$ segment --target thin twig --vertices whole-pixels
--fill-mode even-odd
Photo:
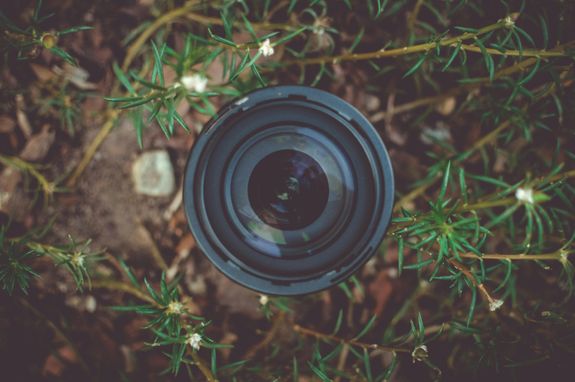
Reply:
[[[208,382],[217,382],[217,380],[213,375],[211,371],[202,358],[195,351],[191,350],[188,351],[191,355],[193,359],[195,364],[204,376]]]
[[[149,303],[157,307],[161,307],[156,301],[149,296],[142,292],[136,288],[126,283],[113,280],[109,280],[98,280],[92,281],[92,288],[99,289],[105,289],[123,292],[131,295],[141,300]]]
[[[79,178],[90,162],[105,139],[114,127],[120,112],[109,107],[106,113],[107,119],[94,139],[90,143],[80,162],[66,182],[66,186],[73,189],[76,185]]]
[[[493,31],[504,28],[508,28],[506,20],[501,20],[493,24],[484,27],[474,32],[466,32],[458,36],[452,37],[445,37],[437,41],[415,45],[401,47],[387,50],[383,48],[376,51],[361,53],[350,53],[334,56],[326,56],[313,58],[292,60],[286,63],[291,64],[305,65],[316,64],[339,63],[345,61],[356,61],[396,57],[416,53],[427,52],[439,46],[454,46],[463,41],[475,39],[480,36]],[[488,51],[489,53],[502,55],[546,57],[553,56],[565,56],[565,50],[562,48],[549,50],[510,50],[500,51],[495,49]],[[462,44],[461,48],[473,52],[477,51],[475,46],[466,44]],[[470,47],[474,49],[465,48]]]
[[[294,324],[293,329],[295,332],[320,339],[331,341],[335,341],[344,344],[352,345],[356,346],[370,350],[379,350],[387,352],[411,352],[411,349],[404,348],[383,346],[378,344],[371,344],[362,342],[352,339],[345,339],[329,334],[321,333],[314,330],[302,327],[298,324]]]
[[[446,260],[457,269],[462,272],[465,276],[480,292],[482,296],[486,299],[490,306],[494,306],[496,300],[492,297],[483,283],[478,282],[476,278],[471,271],[467,266],[452,258]]]
[[[497,260],[522,261],[545,260],[553,260],[562,261],[561,251],[555,251],[557,252],[538,254],[527,254],[523,253],[517,254],[501,254],[497,253],[489,254],[484,254],[478,255],[470,252],[458,255],[463,258],[468,258],[482,260]]]
[[[281,327],[285,320],[285,311],[280,311],[277,316],[274,320],[272,326],[263,339],[247,351],[244,357],[246,359],[250,359],[257,354],[257,352],[269,345],[274,338]]]

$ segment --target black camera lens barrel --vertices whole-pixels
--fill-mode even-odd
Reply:
[[[188,159],[183,185],[184,205],[190,227],[200,249],[219,270],[238,283],[265,294],[296,295],[319,291],[343,281],[359,268],[379,247],[390,220],[393,206],[394,186],[392,167],[386,148],[370,122],[350,104],[328,92],[304,86],[278,86],[257,90],[227,105],[206,125],[196,141]]]

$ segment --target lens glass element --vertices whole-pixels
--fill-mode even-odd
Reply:
[[[262,221],[275,228],[283,230],[296,230],[307,226],[316,220],[321,214],[327,203],[329,192],[328,180],[321,166],[311,157],[301,151],[293,150],[281,150],[268,155],[257,164],[250,177],[248,185],[248,194],[251,206]]]

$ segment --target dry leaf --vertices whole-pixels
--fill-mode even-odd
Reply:
[[[33,162],[38,162],[44,159],[48,153],[54,141],[55,137],[55,132],[49,124],[44,124],[41,132],[32,136],[28,141],[20,154],[20,158],[26,161]]]

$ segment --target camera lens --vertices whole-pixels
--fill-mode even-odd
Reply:
[[[309,293],[337,284],[349,276],[376,251],[384,235],[391,216],[394,189],[392,169],[385,147],[371,124],[353,107],[334,95],[312,88],[297,86],[280,86],[258,90],[226,106],[205,126],[190,154],[184,181],[184,204],[191,229],[200,248],[218,269],[234,280],[248,287],[267,294],[289,295]]]
[[[248,194],[251,205],[258,216],[264,223],[281,230],[293,230],[302,228],[309,225],[320,216],[326,205],[328,194],[328,182],[324,171],[319,163],[305,153],[295,150],[281,150],[268,155],[257,164],[250,176],[248,187]]]

